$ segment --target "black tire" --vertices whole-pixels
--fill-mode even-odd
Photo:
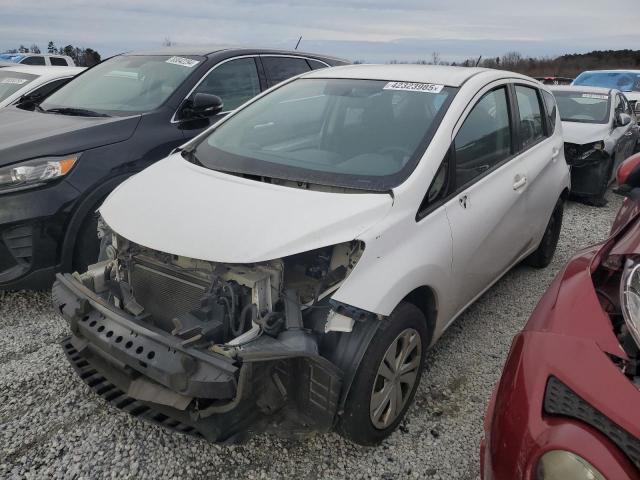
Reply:
[[[366,446],[377,445],[394,431],[403,419],[406,412],[411,405],[419,384],[424,365],[429,336],[424,315],[415,305],[403,302],[399,304],[390,316],[374,335],[360,364],[349,392],[347,396],[343,415],[339,419],[335,430],[343,437],[355,443]],[[379,371],[391,345],[408,332],[414,341],[419,337],[419,360],[415,354],[409,362],[418,364],[414,371],[417,376],[412,386],[402,390],[401,397],[405,399],[399,412],[385,428],[375,427],[370,411],[374,389],[380,381]],[[402,382],[396,381],[397,388],[401,388]],[[385,410],[391,410],[391,403]],[[403,357],[400,353],[397,358]]]
[[[99,215],[92,209],[83,222],[77,234],[74,249],[74,253],[72,261],[73,270],[82,273],[86,271],[88,266],[97,262],[98,260],[100,248],[100,240],[97,234],[98,219]]]
[[[615,164],[615,158],[613,157],[608,160],[604,171],[605,173],[602,179],[602,182],[600,190],[597,194],[587,198],[585,203],[598,207],[603,207],[607,205],[606,197],[606,193],[610,184],[612,183],[612,177],[613,171]]]
[[[526,260],[527,264],[535,268],[546,268],[551,262],[555,253],[561,229],[563,216],[564,201],[561,197],[556,204],[541,241],[538,247]]]

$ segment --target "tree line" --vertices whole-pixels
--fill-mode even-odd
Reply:
[[[594,51],[582,54],[568,54],[553,58],[547,57],[527,57],[516,51],[509,52],[501,56],[485,58],[484,57],[470,58],[461,62],[448,62],[441,59],[439,53],[435,52],[427,59],[423,59],[412,62],[405,62],[393,60],[388,63],[410,63],[436,65],[446,65],[471,67],[475,66],[513,71],[534,77],[551,76],[557,76],[574,78],[583,71],[588,70],[615,69],[640,69],[640,50],[625,50]],[[361,60],[354,63],[363,63]]]
[[[70,45],[57,48],[53,41],[49,41],[47,46],[46,53],[64,55],[71,57],[74,61],[76,65],[84,67],[90,67],[100,62],[101,60],[101,55],[95,50],[91,48],[81,47]],[[8,50],[4,53],[31,53],[40,54],[42,52],[38,45],[32,44],[29,48],[24,45],[20,45],[18,48]]]

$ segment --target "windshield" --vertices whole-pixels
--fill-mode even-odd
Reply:
[[[24,57],[24,55],[18,54],[0,54],[0,61],[19,63]]]
[[[151,111],[160,106],[202,62],[203,57],[143,56],[124,55],[112,58],[96,66],[77,77],[51,95],[40,105],[44,110],[71,109],[91,111],[109,115],[127,115]]]
[[[326,185],[371,190],[386,191],[398,185],[411,173],[432,137],[456,91],[454,88],[428,84],[346,79],[309,79],[301,78],[283,86],[243,109],[218,127],[198,145],[194,153],[198,161],[207,167],[217,170]]]
[[[579,75],[574,81],[572,85],[581,86],[592,86],[616,89],[625,92],[629,92],[633,91],[640,92],[640,72],[624,71],[615,72],[597,71],[592,72],[585,72]]]
[[[605,124],[609,122],[610,102],[610,96],[607,94],[600,94],[576,91],[554,91],[558,107],[562,121],[586,123],[596,123]]]
[[[8,71],[5,69],[0,69],[0,101],[4,100],[19,90],[23,88],[38,77],[37,75]]]

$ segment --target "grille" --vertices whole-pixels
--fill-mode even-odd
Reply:
[[[544,410],[547,414],[564,416],[579,420],[593,427],[612,441],[631,461],[640,470],[640,440],[627,432],[581,398],[568,387],[555,377],[551,376],[548,381],[545,393]]]
[[[15,259],[20,263],[25,264],[30,264],[33,256],[33,245],[32,228],[28,226],[21,226],[4,232],[3,239],[6,246]]]
[[[154,323],[161,328],[170,332],[174,327],[171,319],[188,312],[200,306],[200,303],[208,287],[199,279],[184,275],[166,268],[136,261],[131,268],[131,285],[135,299],[151,316]]]

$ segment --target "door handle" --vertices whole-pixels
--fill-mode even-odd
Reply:
[[[459,198],[459,203],[462,208],[467,209],[470,203],[468,194],[465,194],[460,197]]]
[[[558,158],[560,151],[558,148],[554,148],[552,152],[552,159],[554,160]]]
[[[517,177],[516,175],[515,181],[513,185],[513,190],[518,190],[526,185],[527,181],[527,180],[526,176],[522,176],[518,175]]]

